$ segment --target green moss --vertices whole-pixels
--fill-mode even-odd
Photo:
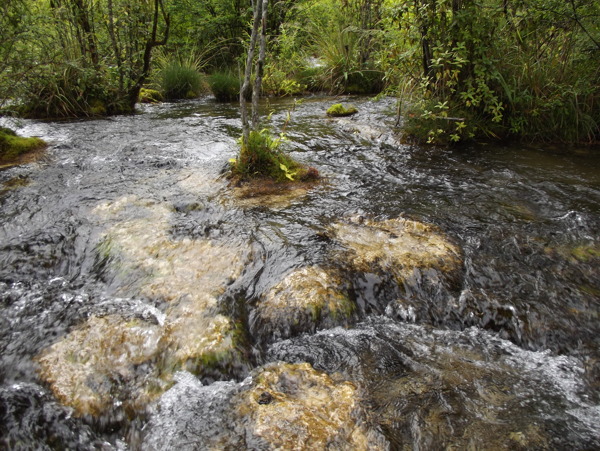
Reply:
[[[42,139],[33,137],[27,138],[17,136],[15,132],[6,128],[0,128],[0,162],[8,162],[13,160],[25,153],[45,147],[46,143]]]
[[[351,106],[347,108],[340,103],[332,105],[327,111],[326,114],[332,117],[340,117],[349,116],[358,113],[357,107]]]
[[[139,93],[138,102],[143,103],[157,103],[162,101],[163,97],[161,93],[157,90],[145,88],[142,88]]]
[[[90,114],[93,116],[106,116],[107,112],[106,104],[101,100],[97,99],[92,99],[90,102]]]

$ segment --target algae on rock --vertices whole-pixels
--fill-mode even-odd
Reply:
[[[294,270],[281,281],[270,289],[266,295],[260,300],[255,312],[256,318],[254,324],[255,334],[261,333],[269,336],[269,340],[289,337],[298,333],[313,331],[318,327],[329,327],[347,322],[351,319],[355,309],[355,305],[341,289],[342,285],[342,279],[316,266],[312,266]]]
[[[387,443],[381,434],[367,428],[364,413],[360,409],[358,389],[351,383],[346,381],[336,381],[326,374],[317,371],[308,363],[291,364],[275,363],[261,368],[252,378],[252,385],[246,390],[241,392],[236,402],[245,430],[246,437],[255,437],[267,445],[267,449],[357,449],[370,450],[387,449]]]
[[[350,259],[353,266],[360,271],[372,271],[374,267],[391,272],[400,283],[411,277],[414,269],[433,268],[443,272],[451,272],[457,270],[461,264],[460,251],[433,226],[402,218],[375,221],[367,219],[360,219],[343,223],[338,223],[333,226],[336,238],[352,252]]]
[[[243,362],[238,327],[233,320],[219,313],[217,299],[224,291],[227,284],[239,275],[243,267],[246,250],[206,239],[174,238],[169,234],[172,210],[163,204],[130,196],[100,205],[93,211],[101,221],[114,224],[106,230],[98,251],[108,273],[114,277],[118,292],[127,296],[140,296],[166,305],[164,318],[158,325],[142,322],[134,325],[117,316],[98,318],[93,317],[42,353],[38,359],[41,366],[40,374],[61,401],[75,408],[79,414],[103,415],[113,408],[113,400],[139,411],[148,401],[168,388],[173,372],[182,368],[213,377]],[[145,369],[142,375],[130,369],[139,365]]]

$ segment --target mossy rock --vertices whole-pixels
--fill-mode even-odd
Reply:
[[[252,321],[255,334],[261,334],[275,340],[289,337],[304,332],[314,332],[317,327],[326,328],[346,323],[351,320],[355,309],[355,305],[341,288],[343,284],[341,278],[319,267],[312,266],[294,270],[276,285],[272,287],[260,301],[255,312],[256,320]]]
[[[450,273],[460,269],[462,262],[460,250],[453,244],[438,230],[434,226],[407,219],[400,218],[377,221],[361,218],[351,218],[348,222],[338,223],[333,226],[337,240],[350,250],[350,262],[355,269],[365,272],[369,272],[378,269],[392,273],[400,283],[411,277],[414,268],[422,269],[432,268],[445,273]]]
[[[327,374],[317,371],[308,363],[291,364],[275,363],[263,367],[253,375],[250,386],[234,400],[245,429],[244,437],[250,437],[262,444],[259,449],[347,449],[378,450],[389,449],[389,445],[384,437],[379,433],[367,428],[364,414],[359,403],[359,392],[355,385],[347,381],[335,380]]]
[[[345,107],[340,103],[335,104],[328,108],[327,113],[326,111],[327,116],[334,117],[344,117],[353,115],[358,113],[358,109],[354,106]]]
[[[26,153],[44,148],[47,144],[42,139],[35,137],[20,137],[13,131],[7,128],[0,127],[0,163],[12,162],[22,155]]]
[[[106,116],[108,112],[107,109],[105,102],[99,99],[94,99],[90,100],[89,105],[90,115],[95,116]]]
[[[163,95],[157,90],[145,88],[142,88],[139,93],[138,100],[139,103],[158,103],[163,101]]]

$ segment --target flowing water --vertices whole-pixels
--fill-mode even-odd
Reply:
[[[589,449],[600,447],[600,157],[594,150],[476,145],[451,150],[402,144],[393,133],[394,102],[352,98],[360,113],[348,119],[329,119],[323,113],[337,99],[311,98],[298,103],[288,99],[263,105],[274,131],[285,127],[287,149],[295,158],[318,169],[323,181],[284,190],[253,186],[261,195],[230,186],[222,171],[235,155],[240,128],[237,104],[217,104],[210,100],[142,106],[138,115],[70,122],[3,121],[25,135],[39,135],[51,144],[40,161],[0,171],[1,228],[0,233],[0,448],[15,449]]]

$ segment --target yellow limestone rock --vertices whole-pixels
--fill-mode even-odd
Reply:
[[[344,381],[335,381],[327,374],[316,371],[308,363],[294,364],[275,363],[262,368],[253,378],[251,387],[239,395],[238,404],[239,413],[243,416],[247,435],[256,436],[268,444],[270,449],[302,450],[351,449],[371,450],[386,449],[386,440],[373,432],[369,432],[361,418],[357,389],[352,383]]]
[[[415,269],[433,268],[445,273],[460,269],[461,259],[459,249],[451,243],[433,226],[402,218],[380,221],[374,221],[366,219],[334,224],[333,228],[337,240],[351,251],[351,263],[358,270],[367,272],[376,267],[392,273],[400,283],[410,277]]]
[[[168,302],[164,320],[158,325],[138,321],[132,323],[116,315],[99,318],[93,317],[42,353],[38,358],[41,377],[49,383],[53,391],[62,402],[75,408],[79,414],[101,415],[122,401],[137,410],[168,388],[173,371],[183,367],[200,373],[204,365],[214,365],[225,359],[233,359],[237,351],[235,344],[236,329],[231,319],[217,313],[217,296],[223,293],[226,285],[241,273],[245,257],[245,249],[200,239],[175,239],[169,234],[171,209],[162,204],[130,196],[101,204],[94,211],[97,217],[110,224],[98,249],[113,270],[122,273],[124,282],[123,292],[132,296],[141,296]],[[133,368],[142,363],[148,368],[141,376]]]
[[[154,373],[140,374],[136,372],[135,366],[152,360],[158,352],[161,331],[159,327],[139,320],[127,321],[118,316],[107,316],[101,318],[93,317],[42,353],[38,359],[41,369],[40,376],[50,384],[55,395],[62,402],[75,408],[78,413],[97,415],[107,410],[115,403],[125,402],[127,408],[140,408],[161,392],[151,389],[164,385],[163,389],[169,388]],[[113,396],[114,392],[121,390],[127,384],[127,394],[123,396]]]
[[[268,323],[272,328],[281,331],[288,331],[295,326],[306,329],[311,325],[322,320],[342,320],[351,316],[355,307],[346,295],[340,291],[341,280],[323,269],[316,266],[311,266],[297,269],[288,274],[285,278],[271,289],[257,307],[257,313],[261,321]],[[281,332],[285,335],[289,333]]]

